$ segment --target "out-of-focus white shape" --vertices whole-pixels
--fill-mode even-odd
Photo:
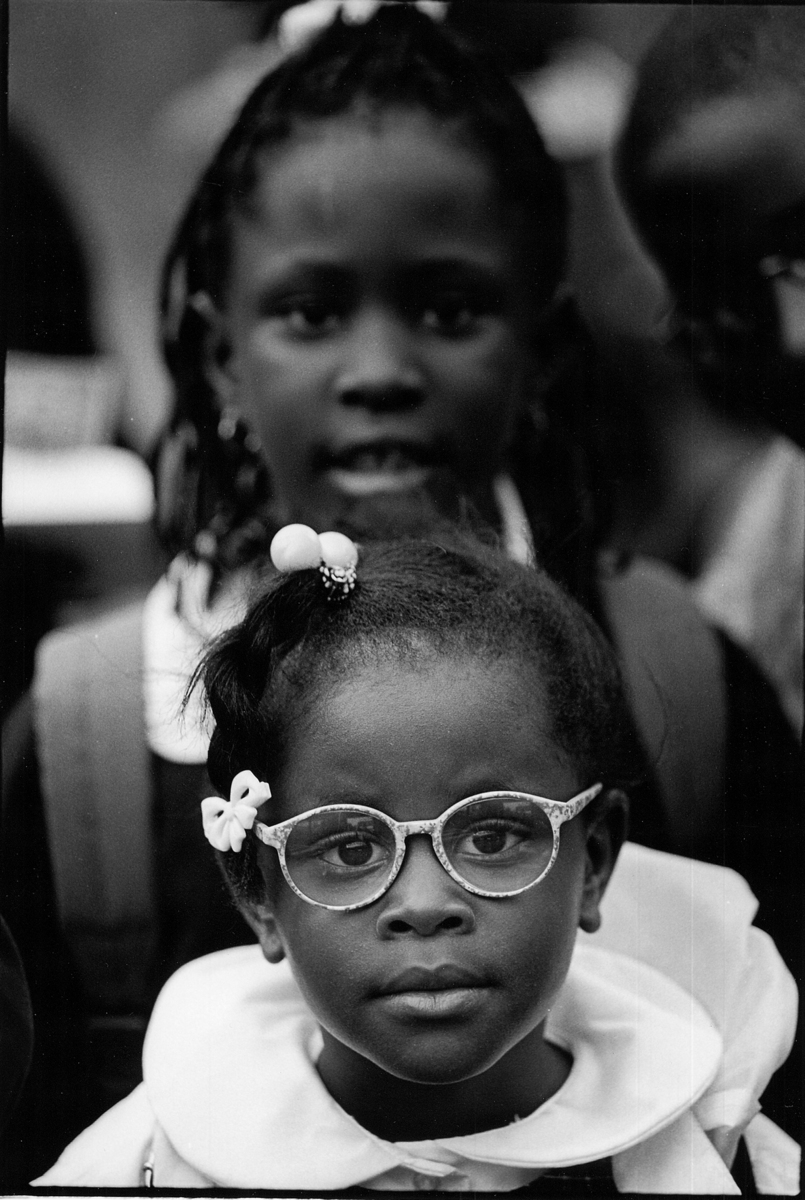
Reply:
[[[802,278],[790,279],[780,276],[773,281],[773,286],[780,324],[780,335],[785,350],[788,354],[805,357],[805,283]],[[805,263],[800,262],[800,268],[805,267]]]
[[[118,363],[110,356],[51,356],[11,351],[7,356],[5,376],[5,444],[30,449],[59,449],[78,446],[103,444],[112,440],[119,418],[125,379]]]
[[[148,522],[154,513],[154,498],[151,474],[143,461],[133,452],[109,446],[91,446],[59,451],[30,451],[7,445],[4,460],[2,502],[4,523],[9,526],[27,526]]]
[[[567,44],[547,67],[519,81],[520,90],[552,157],[562,161],[586,158],[605,153],[613,147],[622,128],[634,86],[634,71],[620,57],[600,43],[580,39]]]
[[[283,13],[278,24],[278,35],[281,46],[289,51],[297,49],[331,23],[339,12],[348,23],[361,24],[369,20],[383,3],[395,2],[395,0],[307,0],[307,2],[290,8]],[[435,20],[442,20],[446,11],[446,4],[440,0],[415,0],[415,6]]]
[[[783,709],[798,735],[803,726],[803,592],[805,585],[803,550],[805,543],[805,453],[785,438],[777,437],[747,465],[739,493],[731,494],[729,506],[712,521],[708,552],[697,577],[691,582],[694,598],[705,615],[749,652],[773,684]]]
[[[183,88],[168,102],[157,123],[161,137],[198,159],[192,171],[201,171],[206,159],[233,123],[243,103],[265,75],[279,65],[287,55],[301,48],[332,21],[340,8],[347,21],[358,24],[367,21],[379,5],[380,0],[309,0],[284,12],[278,22],[276,35],[260,42],[235,46],[211,73]],[[445,15],[446,7],[442,0],[419,0],[417,7],[438,21]]]

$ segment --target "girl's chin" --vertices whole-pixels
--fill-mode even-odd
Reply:
[[[403,537],[426,537],[446,522],[477,526],[478,532],[497,527],[498,515],[491,488],[481,496],[468,490],[451,468],[417,467],[404,471],[382,472],[359,472],[332,469],[319,476],[306,493],[306,503],[288,507],[281,524],[297,521],[311,526],[320,532],[329,529],[340,530],[357,541]]]

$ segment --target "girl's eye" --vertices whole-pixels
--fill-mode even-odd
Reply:
[[[334,867],[347,868],[361,868],[377,866],[387,858],[386,847],[368,838],[364,838],[350,835],[333,841],[325,848],[320,850],[318,856],[320,860]]]
[[[341,306],[331,299],[315,297],[295,297],[281,302],[274,305],[268,315],[282,322],[284,329],[294,337],[311,338],[326,336],[335,332],[341,324],[344,314]]]
[[[457,337],[473,332],[485,311],[485,306],[476,299],[461,293],[447,293],[423,305],[421,320],[425,329],[448,336]]]
[[[530,835],[529,829],[512,822],[496,821],[487,821],[465,832],[456,848],[458,853],[468,856],[483,856],[500,855],[513,851],[523,843]]]

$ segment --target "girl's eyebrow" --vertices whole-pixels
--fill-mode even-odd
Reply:
[[[471,789],[465,789],[460,797],[456,797],[456,801],[487,793],[513,793],[533,795],[544,795],[544,792],[535,791],[531,788],[514,786],[510,783],[502,782],[498,779],[493,782],[492,777],[487,777],[480,786],[476,786]]]
[[[438,283],[444,280],[455,280],[495,287],[500,290],[505,290],[509,272],[503,270],[500,263],[488,261],[479,256],[465,257],[426,258],[420,261],[404,264],[402,273],[403,277],[417,282]]]
[[[302,811],[311,811],[334,805],[358,805],[375,809],[385,813],[387,806],[382,798],[373,792],[368,795],[356,787],[352,788],[345,787],[321,794],[317,799],[306,804]],[[550,799],[552,797],[543,789],[537,789],[515,786],[507,782],[493,781],[489,776],[481,785],[471,788],[459,789],[452,798],[445,796],[442,812],[461,800],[485,793],[514,793],[539,796]]]
[[[369,798],[358,787],[350,788],[345,787],[325,792],[306,805],[306,811],[335,805],[346,804],[350,805],[359,804],[365,807],[372,807],[377,808],[382,802],[375,793]]]
[[[262,274],[269,285],[288,283],[295,284],[299,282],[327,284],[340,283],[350,278],[353,273],[348,265],[319,258],[304,258],[289,255],[267,265]]]
[[[404,265],[411,269],[419,271],[448,272],[457,272],[476,271],[491,275],[503,277],[507,274],[507,265],[502,264],[499,257],[494,253],[486,254],[481,250],[474,249],[470,251],[461,251],[449,253],[425,254]]]
[[[419,256],[408,254],[398,260],[397,267],[407,272],[428,273],[450,273],[471,272],[497,278],[505,279],[509,272],[508,264],[501,263],[499,256],[493,252],[487,254],[480,247],[470,250],[452,249],[441,252],[424,252]],[[360,266],[349,257],[326,251],[300,249],[275,254],[267,259],[264,272],[272,277],[303,274],[330,277],[348,277],[360,272]]]
[[[261,272],[254,284],[253,292],[254,302],[262,306],[283,300],[302,292],[310,292],[348,299],[355,293],[356,285],[354,274],[348,269],[331,263],[301,262],[288,261],[281,266],[271,266]]]
[[[395,289],[401,288],[403,292],[445,286],[459,286],[483,290],[490,300],[502,300],[509,290],[507,283],[508,275],[497,262],[487,262],[483,258],[452,257],[425,257],[419,261],[404,261],[388,276],[387,283]],[[353,296],[361,289],[361,272],[354,264],[308,258],[302,259],[289,257],[284,262],[269,265],[256,283],[256,292],[265,301],[281,298],[287,293],[308,289],[316,291],[335,293],[343,297]]]

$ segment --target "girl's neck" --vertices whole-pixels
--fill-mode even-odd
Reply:
[[[544,1039],[541,1025],[486,1071],[470,1079],[437,1085],[412,1082],[391,1075],[323,1031],[324,1048],[316,1066],[321,1079],[337,1103],[365,1129],[386,1141],[400,1142],[462,1136],[504,1126],[533,1112],[558,1091],[568,1077],[572,1063],[569,1054]]]

